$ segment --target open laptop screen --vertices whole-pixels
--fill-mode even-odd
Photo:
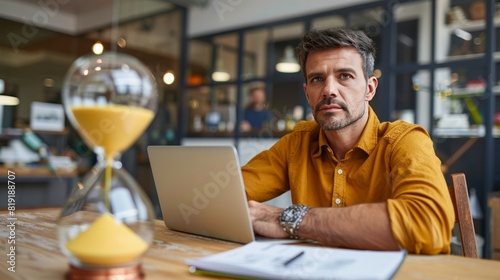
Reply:
[[[167,227],[174,230],[242,243],[254,242],[254,237],[240,167],[235,147],[229,146],[148,146],[148,153],[164,221]]]

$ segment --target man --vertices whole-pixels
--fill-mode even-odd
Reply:
[[[377,250],[397,250],[402,248],[411,253],[422,254],[449,253],[452,228],[454,224],[454,212],[438,159],[435,154],[432,141],[425,129],[419,126],[401,121],[380,123],[369,102],[374,97],[378,83],[373,74],[375,49],[370,39],[363,32],[346,29],[330,29],[326,30],[313,30],[305,34],[297,49],[302,71],[305,78],[304,91],[316,121],[298,123],[293,132],[283,137],[271,148],[260,153],[242,168],[255,233],[269,237],[282,238],[288,237],[315,240],[325,244],[340,247]],[[293,204],[285,210],[260,203],[282,194],[290,189]]]
[[[252,130],[256,130],[262,128],[263,125],[268,122],[272,120],[272,113],[266,109],[265,105],[266,101],[266,94],[263,88],[258,87],[250,88],[249,95],[249,100],[248,104],[243,113],[243,120],[241,124],[241,130],[244,132],[248,132]]]

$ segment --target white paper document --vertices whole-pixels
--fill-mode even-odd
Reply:
[[[342,249],[314,246],[293,245],[270,243],[253,242],[235,249],[197,259],[187,259],[187,263],[190,267],[190,271],[196,273],[205,272],[253,278],[272,279],[391,279],[402,263],[406,255],[406,251],[371,251]]]

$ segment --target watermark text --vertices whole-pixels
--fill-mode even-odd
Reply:
[[[16,187],[15,182],[16,176],[15,172],[9,170],[7,176],[7,208],[8,212],[7,219],[7,229],[9,233],[7,242],[8,246],[7,251],[7,256],[8,270],[15,273],[16,265],[16,246],[15,248],[16,240],[16,224],[17,218],[15,217],[16,203],[16,195],[15,191]]]

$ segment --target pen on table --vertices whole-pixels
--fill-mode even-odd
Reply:
[[[299,253],[285,261],[283,264],[283,266],[287,266],[294,261],[304,254],[304,251],[300,251]]]

